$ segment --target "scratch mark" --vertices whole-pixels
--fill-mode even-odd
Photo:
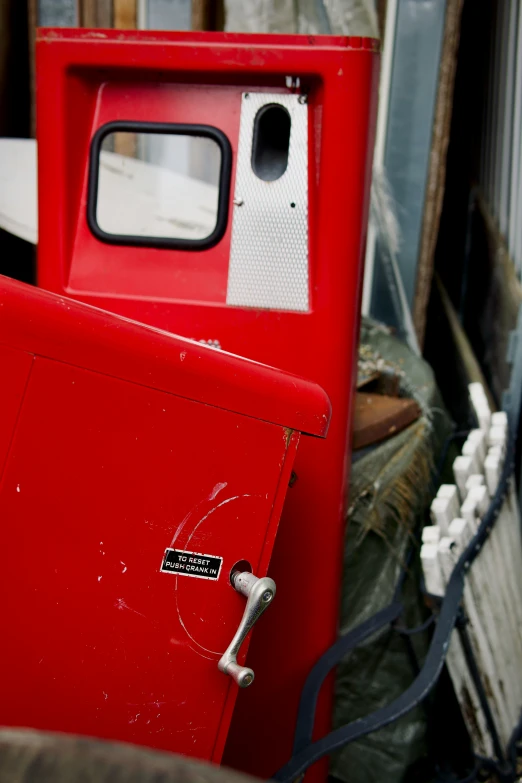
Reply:
[[[120,598],[114,603],[115,608],[122,610],[126,609],[138,615],[147,619],[145,615],[127,605],[124,599]]]
[[[154,706],[158,708],[168,703],[164,701],[155,700],[155,701],[140,702],[136,703],[132,702],[127,702],[126,705],[130,707],[139,706]]]
[[[188,645],[191,650],[202,658],[209,661],[216,662],[217,658],[221,657],[221,653],[213,653],[213,651],[208,651],[212,653],[212,657],[204,654],[200,651],[201,649],[205,650],[205,648],[197,642],[193,642],[192,638],[187,630],[183,624],[181,620],[180,621],[185,631],[189,637]]]
[[[194,535],[199,526],[210,516],[218,509],[223,506],[235,500],[252,496],[249,494],[244,494],[242,495],[234,496],[226,499],[222,501],[213,508],[208,512],[203,517],[194,528],[191,533],[187,541],[187,546]]]
[[[179,621],[185,632],[189,638],[198,649],[193,650],[204,658],[208,658],[199,651],[202,650],[213,655],[221,655],[222,651],[214,651],[209,649],[198,643],[190,633],[184,623],[180,612],[178,600],[178,578],[176,574],[175,597],[176,609]],[[242,494],[244,495],[233,496],[222,501],[204,515],[194,528],[188,538],[185,546],[189,546],[190,542],[197,530],[215,511],[233,501],[253,496],[249,494]],[[186,523],[187,517],[182,524]]]
[[[227,482],[220,482],[222,483],[217,483],[212,491],[208,497],[208,501],[216,499],[215,498],[221,491],[222,490],[227,487]]]
[[[218,494],[227,486],[227,482],[222,482],[216,484],[208,496],[197,504],[192,510],[188,512],[177,529],[171,542],[170,547],[173,547],[176,541],[186,524],[193,515],[195,515],[199,508],[206,503],[215,499]]]

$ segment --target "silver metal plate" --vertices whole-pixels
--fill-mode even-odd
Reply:
[[[231,305],[306,312],[309,308],[308,234],[308,107],[298,95],[251,93],[243,93],[242,100],[231,247],[227,295],[227,304]],[[257,113],[264,105],[280,104],[289,112],[291,123],[288,164],[286,170],[278,180],[264,181],[255,174],[251,166],[254,124]]]

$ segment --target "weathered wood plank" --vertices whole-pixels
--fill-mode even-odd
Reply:
[[[137,0],[113,0],[113,15],[114,27],[117,29],[136,29],[137,25]]]
[[[426,328],[427,310],[433,275],[435,251],[437,242],[446,178],[446,159],[450,133],[458,49],[460,38],[460,21],[464,4],[463,0],[447,0],[445,25],[440,64],[438,89],[434,120],[421,238],[413,313],[413,318],[419,342],[422,347]]]
[[[462,713],[474,750],[479,753],[491,754],[492,746],[475,688],[469,673],[461,643],[457,633],[453,630],[446,657],[446,663],[450,674],[457,699],[461,707]],[[421,558],[427,591],[433,595],[442,596],[445,591],[445,585],[438,557],[438,543],[432,544],[425,543],[421,549]]]
[[[87,28],[111,28],[113,24],[113,0],[79,0],[79,10],[80,26]]]
[[[469,622],[468,630],[473,649],[483,680],[484,685],[496,724],[504,746],[507,746],[513,727],[511,710],[499,674],[504,664],[504,650],[499,650],[492,635],[496,630],[496,624],[487,621],[494,619],[489,612],[489,608],[484,600],[482,588],[476,590],[476,580],[466,579],[463,600],[464,609]],[[455,564],[473,534],[465,520],[460,519],[450,526],[452,536],[441,539],[438,550],[441,566],[447,582]]]

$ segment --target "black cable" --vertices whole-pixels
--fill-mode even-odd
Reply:
[[[398,624],[393,625],[394,630],[398,632],[400,635],[409,637],[425,631],[435,622],[436,617],[434,614],[430,614],[426,621],[419,625],[411,629],[406,627],[401,626]]]
[[[396,620],[402,611],[401,603],[392,602],[392,603],[355,628],[355,629],[341,637],[319,660],[312,669],[302,690],[294,738],[293,752],[294,756],[304,750],[311,741],[317,700],[322,683],[330,671],[349,651],[384,627]]]

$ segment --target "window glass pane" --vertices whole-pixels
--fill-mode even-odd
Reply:
[[[211,235],[217,223],[221,152],[217,143],[211,138],[172,134],[114,132],[104,137],[100,153],[96,218],[99,228],[106,233],[118,236],[134,236],[156,238],[189,239],[200,240]]]

